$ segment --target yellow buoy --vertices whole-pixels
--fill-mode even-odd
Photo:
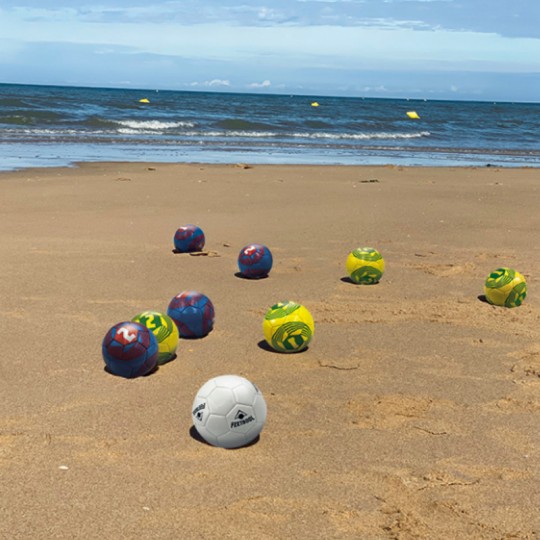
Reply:
[[[416,111],[409,111],[406,113],[408,117],[414,119],[418,119],[420,118]]]
[[[147,98],[143,98],[138,101],[141,103],[150,103],[150,102]]]
[[[311,105],[313,107],[318,107],[319,105],[319,103],[317,102],[312,102]]]

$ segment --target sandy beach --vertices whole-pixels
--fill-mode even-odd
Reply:
[[[2,345],[0,385],[3,406],[0,415],[0,538],[5,539],[428,539],[535,539],[540,537],[540,211],[539,169],[209,165],[89,163],[71,168],[25,170],[0,174],[0,334]],[[180,340],[177,358],[149,376],[128,381],[105,372],[100,343],[110,326],[147,309],[166,311],[170,299],[183,290],[198,290],[211,298],[216,310],[215,330],[201,340]],[[243,449],[225,450],[204,444],[193,433],[190,408],[198,388],[211,377],[230,373],[249,378],[262,389],[268,408],[268,419],[258,442]],[[315,319],[315,336],[307,351],[292,356],[274,353],[261,346],[263,315],[274,302],[290,299],[307,306]],[[523,305],[514,309],[497,308],[481,300],[484,280],[493,268],[512,266],[527,278],[528,295]],[[358,286],[346,280],[345,259],[358,246],[376,247],[386,259],[386,272],[378,285]],[[238,251],[252,241],[269,246],[275,263],[268,279],[249,280],[236,277]],[[199,225],[206,234],[205,256],[172,253],[175,229],[190,222]]]

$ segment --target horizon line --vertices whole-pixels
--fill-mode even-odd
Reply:
[[[490,103],[522,104],[539,105],[540,101],[514,100],[502,100],[463,98],[456,97],[455,99],[449,98],[408,97],[395,95],[382,97],[382,96],[319,94],[315,93],[301,94],[286,92],[261,92],[222,89],[220,90],[206,89],[202,90],[192,89],[149,88],[122,86],[104,86],[96,85],[92,86],[75,84],[45,83],[0,82],[0,85],[11,86],[26,86],[62,88],[88,89],[101,90],[119,90],[139,92],[151,92],[156,93],[163,92],[196,93],[201,94],[205,93],[241,95],[292,97],[353,99],[368,100],[397,100],[421,102],[453,102]]]

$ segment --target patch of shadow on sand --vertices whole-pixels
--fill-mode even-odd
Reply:
[[[210,334],[213,330],[213,328],[211,328],[206,334],[202,335],[196,335],[192,336],[184,335],[180,334],[180,342],[183,340],[193,341],[197,341],[198,340],[203,339]]]
[[[193,424],[189,430],[190,437],[198,442],[206,445],[211,447],[215,447],[209,443],[201,436]],[[260,435],[257,435],[253,440],[246,444],[235,448],[224,448],[224,450],[239,450],[250,447],[258,443],[260,439]]]
[[[155,364],[157,365],[151,370],[143,375],[141,375],[137,377],[124,377],[111,371],[107,365],[104,366],[104,371],[109,374],[118,377],[124,378],[129,380],[132,379],[136,379],[140,377],[147,377],[152,375],[156,373],[159,369],[159,365]]]
[[[252,277],[246,276],[240,272],[238,272],[234,273],[235,277],[249,281],[257,281],[261,280],[266,279],[270,276],[269,275],[268,273],[264,275],[256,277]]]
[[[356,285],[365,285],[370,286],[377,285],[381,282],[378,281],[373,283],[365,283],[363,284],[354,282],[350,277],[346,276],[343,277],[339,280],[345,283]]]
[[[171,250],[173,254],[187,255],[194,256],[220,257],[221,255],[216,251],[211,250],[207,251],[192,251],[194,250],[188,251],[183,251],[177,250],[176,248]]]
[[[284,352],[273,349],[266,341],[267,340],[262,340],[257,343],[259,348],[265,351],[281,355],[284,355],[289,356],[294,355],[301,354],[309,350],[309,346],[299,351]]]
[[[175,354],[169,358],[165,360],[160,362],[157,366],[162,366],[170,363],[178,358],[178,356],[175,352]]]

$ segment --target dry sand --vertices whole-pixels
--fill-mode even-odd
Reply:
[[[540,248],[540,172],[534,169],[176,165],[152,164],[85,164],[76,168],[22,171],[0,174],[0,388],[3,406],[0,415],[0,538],[5,539],[418,539],[537,539],[540,535]],[[147,377],[127,381],[104,372],[100,344],[109,327],[145,309],[166,310],[171,297],[188,288],[208,294],[216,309],[215,330],[204,339],[179,342],[178,358]],[[231,451],[211,447],[193,437],[190,410],[195,393],[207,379],[228,372],[248,377],[260,387],[268,404],[268,420],[257,444]],[[316,321],[315,337],[306,353],[282,356],[261,348],[263,315],[274,302],[289,299],[305,304]],[[530,294],[519,309],[496,308],[479,299],[487,273],[500,266],[513,266],[526,276]],[[360,287],[347,282],[344,263],[349,251],[361,245],[377,247],[386,259],[386,272],[380,284]],[[254,281],[236,278],[239,249],[251,242],[265,243],[275,255],[270,278]],[[172,239],[177,226],[195,222],[205,230],[207,256],[174,255]]]

